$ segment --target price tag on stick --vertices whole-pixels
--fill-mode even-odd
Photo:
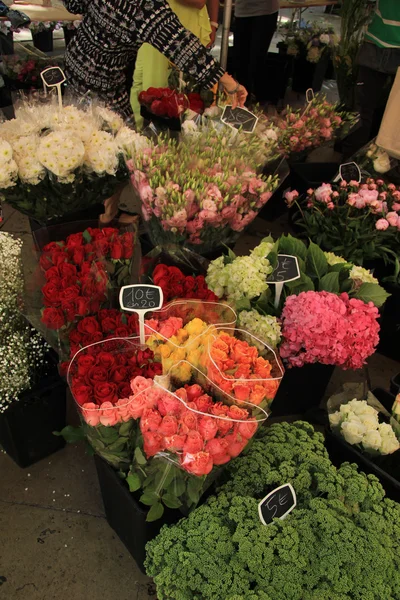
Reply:
[[[300,278],[301,276],[298,260],[296,256],[280,254],[279,253],[276,267],[269,277],[267,279],[268,284],[274,284],[276,287],[274,304],[276,308],[278,307],[284,283],[290,282]]]
[[[314,100],[315,96],[314,92],[312,88],[310,88],[306,90],[306,100],[307,104],[305,109],[302,114],[302,116],[304,116],[310,108],[313,100]]]
[[[339,174],[334,181],[336,182],[340,180],[348,182],[353,181],[361,182],[361,171],[357,163],[353,162],[348,162],[350,163],[345,163],[340,165],[339,170]]]
[[[258,121],[258,117],[246,109],[238,107],[234,109],[228,104],[225,108],[221,117],[221,121],[226,124],[236,129],[240,129],[247,133],[252,133],[256,126]]]
[[[41,72],[41,77],[44,84],[44,89],[56,87],[58,96],[59,106],[61,110],[62,107],[62,99],[61,86],[66,80],[65,74],[60,67],[50,67]]]
[[[143,284],[135,284],[122,287],[120,291],[119,301],[122,308],[124,310],[137,313],[139,318],[139,332],[141,344],[145,344],[145,338],[144,317],[146,313],[150,311],[159,310],[163,304],[163,294],[162,290],[159,286]]]
[[[297,505],[297,500],[295,491],[292,485],[288,483],[277,488],[271,492],[259,503],[258,508],[259,515],[261,522],[265,525],[272,523],[274,518],[284,519]]]

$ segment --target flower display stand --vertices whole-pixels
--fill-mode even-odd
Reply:
[[[95,454],[94,458],[107,521],[124,544],[136,562],[141,571],[145,574],[144,563],[146,554],[145,549],[146,544],[157,535],[164,524],[171,524],[177,522],[183,515],[177,510],[165,509],[163,517],[155,522],[146,522],[148,509],[138,501],[138,496],[130,492],[125,482],[119,477],[117,472],[101,458]]]
[[[327,183],[331,181],[337,173],[339,169],[338,163],[331,162],[327,163],[299,162],[290,162],[290,167],[291,171],[290,176],[290,184],[291,188],[297,190],[301,194],[305,193],[310,188],[314,189],[318,187],[323,183]]]
[[[53,30],[45,30],[32,35],[33,43],[35,47],[43,52],[52,52],[54,47],[53,44]]]
[[[335,368],[335,366],[316,363],[305,365],[300,368],[297,367],[286,369],[277,393],[271,405],[272,416],[275,417],[294,414],[301,415],[314,408],[317,408],[320,404]]]
[[[66,421],[66,384],[59,376],[55,366],[52,373],[44,377],[37,386],[21,394],[20,399],[9,406],[5,412],[0,414],[0,444],[9,456],[21,467],[26,467],[48,456],[64,447],[65,443],[64,438],[54,435],[53,431],[59,431],[65,427]]]
[[[311,87],[315,93],[319,92],[321,90],[329,62],[329,53],[324,53],[321,59],[316,63],[308,62],[305,57],[299,57],[294,60],[294,66],[292,84],[292,91],[299,93],[305,93]]]

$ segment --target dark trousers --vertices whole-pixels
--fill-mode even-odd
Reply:
[[[249,96],[253,94],[258,102],[263,102],[266,98],[264,86],[269,83],[264,81],[266,60],[269,47],[277,25],[278,13],[254,17],[235,17],[234,44],[234,49],[236,72],[236,78],[247,89]]]
[[[400,64],[400,49],[388,49],[380,48],[370,43],[364,43],[360,51],[358,59],[358,73],[356,91],[356,109],[360,115],[359,123],[355,130],[348,135],[343,141],[342,148],[343,156],[347,159],[365,145],[378,134],[384,111],[397,69]]]

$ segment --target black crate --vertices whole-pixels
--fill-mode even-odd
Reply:
[[[153,522],[146,522],[148,509],[138,501],[138,494],[130,492],[125,481],[120,478],[115,470],[96,454],[94,458],[107,521],[135,560],[141,571],[145,574],[144,561],[146,556],[145,547],[148,542],[157,536],[163,525],[176,523],[182,516],[179,510],[173,510],[165,508],[162,518]]]
[[[66,426],[66,384],[60,377],[56,371],[44,377],[33,389],[22,392],[20,399],[9,406],[4,413],[0,413],[0,444],[11,458],[21,467],[27,467],[48,456],[64,447],[66,441],[61,437],[54,435],[53,431],[60,431]]]

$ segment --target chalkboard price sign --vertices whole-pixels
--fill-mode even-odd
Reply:
[[[276,284],[288,282],[293,281],[301,277],[300,271],[297,257],[289,255],[279,254],[278,259],[277,266],[271,274],[267,279],[268,283]]]
[[[247,133],[252,133],[254,130],[259,119],[252,113],[246,109],[238,107],[232,110],[232,106],[226,106],[223,113],[221,118],[222,122],[236,129],[240,129]]]
[[[297,505],[296,493],[292,485],[290,484],[285,484],[277,488],[271,492],[259,503],[258,508],[259,515],[261,522],[265,525],[271,524],[274,518],[284,519]]]
[[[41,76],[43,81],[47,87],[54,87],[60,85],[66,81],[66,78],[64,73],[60,67],[51,67],[41,72]]]
[[[121,307],[125,310],[134,312],[143,311],[157,310],[161,308],[163,303],[163,297],[162,290],[159,286],[137,284],[123,287],[120,292],[120,301]]]
[[[339,178],[347,182],[354,181],[361,182],[361,172],[359,166],[354,162],[348,162],[350,163],[341,164],[339,168]]]

